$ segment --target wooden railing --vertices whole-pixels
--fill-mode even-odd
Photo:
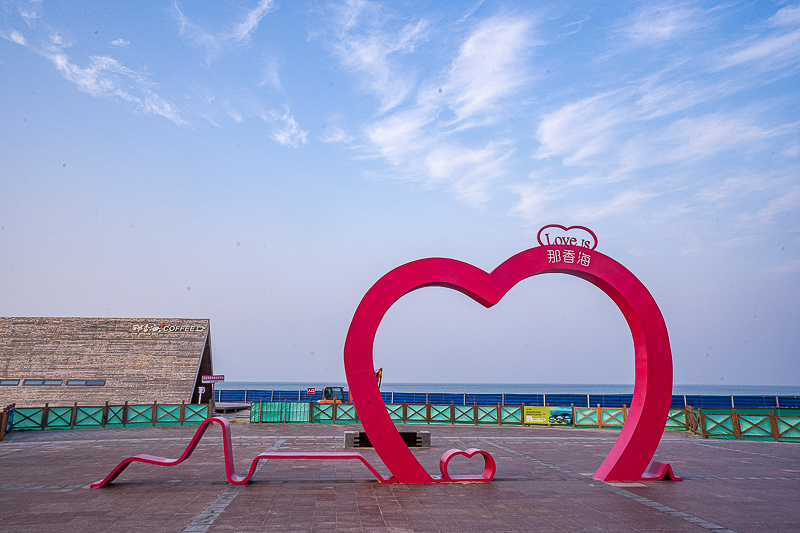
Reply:
[[[694,410],[691,406],[681,409],[670,409],[665,429],[669,431],[688,431],[706,438],[722,438],[800,442],[800,409]],[[452,403],[448,405],[420,404],[387,404],[386,406],[393,423],[493,425],[528,425],[524,419],[525,406],[485,406],[479,405],[463,406]],[[314,402],[252,402],[250,423],[318,423],[351,424],[360,422],[353,404],[321,404]],[[572,406],[565,409],[572,411],[571,424],[552,424],[552,426],[594,428],[621,428],[627,419],[629,407],[613,408],[598,407],[587,408]]]
[[[107,402],[102,406],[81,406],[75,403],[71,406],[51,406],[47,403],[42,407],[16,408],[9,413],[10,431],[33,430],[152,426],[195,425],[213,416],[213,400],[207,404],[160,404],[156,402],[149,404],[133,404],[111,405]]]

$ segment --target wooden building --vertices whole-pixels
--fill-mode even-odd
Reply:
[[[212,397],[212,387],[201,383],[202,375],[213,373],[209,319],[75,318],[18,318],[0,317],[0,405],[15,403],[19,407],[49,405],[94,405],[132,403],[206,403]],[[205,393],[199,394],[200,386],[205,386]]]

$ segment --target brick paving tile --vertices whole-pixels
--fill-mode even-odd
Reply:
[[[477,447],[492,453],[497,463],[496,481],[486,484],[388,485],[377,483],[367,469],[356,461],[268,460],[248,486],[232,487],[225,480],[220,430],[211,427],[189,461],[171,468],[133,463],[110,487],[90,490],[86,485],[102,477],[123,458],[140,453],[178,457],[193,434],[195,427],[134,428],[10,433],[0,445],[0,531],[115,531],[180,532],[191,523],[194,531],[319,531],[331,532],[566,531],[684,532],[714,530],[714,526],[741,532],[796,531],[800,491],[800,444],[771,442],[702,440],[683,433],[666,432],[654,458],[670,463],[685,482],[604,483],[590,478],[612,446],[618,434],[612,430],[431,425],[404,425],[401,430],[424,429],[432,433],[432,448],[412,451],[430,473],[438,473],[438,458],[449,448]],[[344,431],[361,429],[358,425],[286,424],[264,425],[236,424],[232,428],[236,468],[240,473],[254,456],[280,441],[280,451],[342,451]],[[481,469],[483,462],[457,456],[451,463],[451,473],[472,473]],[[389,473],[373,449],[360,451],[384,475]],[[219,511],[211,512],[222,493],[233,495]]]

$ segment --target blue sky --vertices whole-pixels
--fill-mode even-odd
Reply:
[[[671,3],[449,2],[63,2],[2,1],[0,49],[0,316],[210,317],[215,369],[231,380],[343,382],[342,347],[352,313],[371,284],[395,266],[423,257],[453,257],[490,271],[509,256],[536,245],[536,232],[545,224],[586,225],[598,235],[598,249],[625,265],[649,288],[665,315],[672,343],[676,384],[800,384],[800,75],[800,5],[782,2]],[[524,281],[491,311],[446,288],[415,291],[393,306],[380,328],[374,357],[389,382],[633,383],[633,347],[622,315],[601,291],[579,279],[551,273]]]

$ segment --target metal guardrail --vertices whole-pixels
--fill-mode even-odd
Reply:
[[[385,404],[434,405],[492,406],[499,404],[505,406],[571,406],[590,407],[598,405],[605,408],[629,406],[632,402],[632,394],[515,394],[427,393],[391,392],[381,392]],[[708,395],[672,395],[671,408],[685,408],[689,406],[696,408],[800,408],[800,400],[797,396],[737,395],[730,396]],[[214,393],[216,402],[242,403],[287,401],[292,402],[315,402],[321,399],[321,390],[309,395],[305,390],[286,391],[282,390],[216,389]]]
[[[67,407],[45,405],[40,407],[14,409],[8,429],[14,431],[31,430],[70,429],[89,428],[190,425],[198,424],[213,416],[213,401],[206,404],[157,404],[134,404],[110,405],[106,402],[104,406],[80,406],[76,403]]]

